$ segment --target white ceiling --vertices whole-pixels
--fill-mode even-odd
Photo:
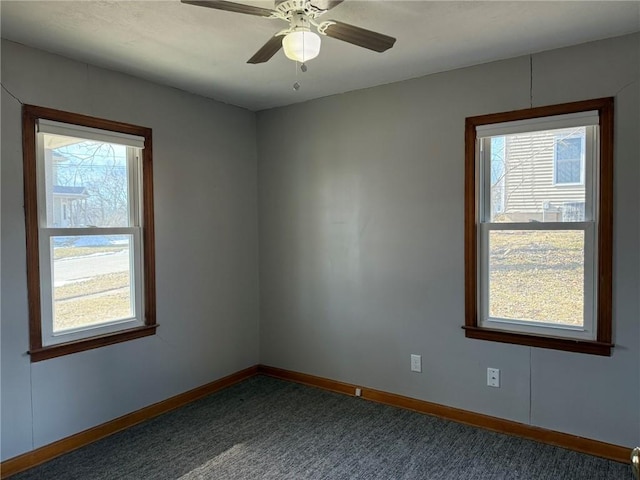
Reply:
[[[566,1],[554,2],[532,1],[369,1],[347,0],[324,15],[321,20],[334,19],[396,37],[397,41],[392,49],[380,54],[323,36],[320,56],[308,63],[309,71],[303,74],[280,51],[268,63],[253,65],[245,63],[273,34],[287,26],[282,21],[182,4],[177,0],[155,1],[17,1],[1,0],[1,37],[92,64],[120,71],[252,110],[260,110],[447,70],[640,31],[640,1]],[[269,8],[274,4],[269,1],[248,0],[239,2]],[[292,85],[297,80],[301,85],[300,90],[294,92]]]

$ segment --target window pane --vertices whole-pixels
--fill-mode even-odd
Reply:
[[[581,170],[583,153],[582,148],[584,136],[571,137],[567,138],[560,136],[556,140],[555,151],[556,183],[580,183],[582,178],[582,174]]]
[[[120,145],[49,134],[43,134],[47,226],[56,228],[93,226],[98,227],[129,227],[129,186],[127,163],[127,147]]]
[[[491,167],[490,171],[491,179],[491,217],[494,218],[504,213],[505,203],[505,136],[491,138],[490,150],[491,154],[490,163]]]
[[[494,318],[513,319],[583,327],[584,318],[584,231],[509,231],[491,231],[489,235],[489,316]]]
[[[51,238],[51,249],[53,260],[53,282],[54,286],[53,325],[54,333],[66,330],[93,326],[134,317],[134,302],[132,294],[132,278],[131,269],[133,250],[133,237],[129,235],[86,235],[57,237]]]
[[[490,222],[540,222],[585,221],[585,147],[586,129],[595,127],[576,127],[570,128],[521,133],[485,138],[484,147],[490,154],[485,156],[484,161],[490,162],[490,204]]]

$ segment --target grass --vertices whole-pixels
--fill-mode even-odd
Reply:
[[[55,307],[55,314],[54,329],[58,330],[72,328],[82,326],[89,326],[99,324],[108,321],[131,317],[131,312],[128,291],[124,292],[118,291],[98,296],[84,297],[79,297],[70,301],[56,302]]]
[[[90,278],[54,288],[55,315],[54,324],[55,330],[96,325],[107,321],[130,317],[130,280],[128,271],[101,275],[96,275]],[[123,246],[90,246],[86,247],[54,247],[54,259],[58,260],[67,258],[88,256],[98,254],[110,254],[117,253],[123,250]]]
[[[131,316],[130,305],[130,281],[128,272],[121,272],[94,276],[95,277],[54,288],[55,316],[54,328],[57,330],[98,324],[107,321]]]
[[[493,231],[490,238],[491,259],[490,286],[490,316],[573,325],[583,325],[584,239],[582,231],[531,231],[527,232]]]
[[[75,297],[87,295],[93,295],[107,291],[121,288],[129,286],[129,276],[128,272],[121,272],[95,276],[89,279],[57,287],[54,290],[54,300],[67,300]]]

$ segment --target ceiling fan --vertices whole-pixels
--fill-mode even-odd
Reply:
[[[319,34],[333,38],[378,52],[383,52],[394,46],[395,38],[348,24],[332,20],[328,20],[318,23],[316,19],[331,9],[343,2],[343,0],[275,0],[275,9],[269,9],[222,0],[216,1],[181,0],[182,3],[238,13],[283,20],[289,23],[289,27],[277,33],[270,39],[249,59],[247,63],[254,64],[267,62],[282,48],[289,59],[304,63],[316,57],[320,50],[320,37],[310,29],[313,25]]]

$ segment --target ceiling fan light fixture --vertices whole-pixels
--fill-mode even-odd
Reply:
[[[298,30],[287,34],[282,40],[282,44],[286,57],[292,60],[303,63],[317,57],[320,51],[321,41],[320,36],[313,32],[304,30]]]

